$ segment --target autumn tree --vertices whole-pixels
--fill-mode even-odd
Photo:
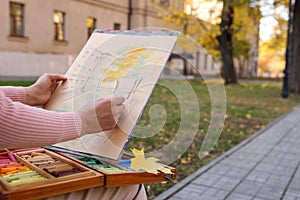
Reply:
[[[250,0],[240,0],[236,1],[230,0],[219,1],[224,3],[222,15],[220,17],[221,20],[216,20],[221,24],[206,22],[198,18],[198,10],[197,4],[200,8],[202,3],[194,4],[195,0],[184,0],[184,5],[190,8],[188,13],[187,11],[182,9],[175,9],[171,7],[161,7],[160,16],[168,23],[172,23],[181,27],[184,34],[193,38],[198,42],[218,61],[221,57],[224,64],[223,63],[222,76],[223,74],[225,84],[237,83],[237,78],[233,60],[234,58],[239,61],[240,72],[242,72],[243,66],[248,59],[252,56],[250,51],[254,43],[258,46],[258,30],[259,16],[257,7],[253,8],[249,8]],[[249,36],[250,34],[255,35],[255,39],[253,42]],[[204,2],[212,2],[208,0]],[[238,17],[234,18],[235,14]]]

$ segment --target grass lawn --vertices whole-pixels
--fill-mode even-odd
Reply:
[[[34,83],[34,81],[0,81],[0,86],[28,86]]]
[[[228,150],[257,131],[263,128],[269,123],[280,116],[296,107],[300,102],[300,96],[295,96],[291,95],[289,99],[282,99],[280,95],[282,83],[273,82],[255,83],[251,82],[234,85],[225,86],[227,107],[226,119],[222,133],[217,143],[209,154],[204,158],[200,160],[198,155],[205,133],[207,132],[211,116],[211,108],[210,96],[206,84],[202,81],[189,81],[196,95],[196,100],[199,104],[200,112],[199,126],[192,123],[192,117],[188,126],[194,127],[198,130],[192,143],[186,151],[175,161],[169,164],[177,169],[177,181],[181,180],[222,153]],[[144,148],[146,153],[164,147],[175,137],[181,122],[180,105],[177,98],[171,90],[167,86],[181,85],[182,80],[169,80],[165,79],[160,81],[154,91],[138,125],[145,126],[153,120],[149,115],[149,110],[154,107],[155,118],[166,120],[162,128],[157,131],[158,133],[150,137],[140,138],[142,137],[132,137],[127,147],[127,152],[132,148]],[[173,185],[175,183],[163,182],[165,183],[145,184],[149,199],[153,199],[157,195]],[[28,85],[33,82],[0,82],[0,85]],[[193,99],[186,95],[184,101],[185,105],[193,105]],[[133,135],[142,135],[143,128]]]

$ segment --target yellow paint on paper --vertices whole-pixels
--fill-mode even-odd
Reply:
[[[149,173],[157,174],[160,172],[162,172],[166,174],[173,174],[173,173],[170,168],[169,168],[166,166],[161,165],[163,164],[157,163],[158,159],[153,157],[147,158],[145,158],[144,153],[144,149],[140,150],[138,150],[134,148],[133,150],[132,148],[132,153],[134,154],[135,158],[131,159],[131,168],[138,171],[139,170],[144,170]]]
[[[132,70],[136,67],[139,67],[150,61],[147,59],[150,59],[152,54],[155,53],[151,50],[144,48],[140,48],[138,49],[132,50],[128,50],[128,52],[118,58],[107,68],[104,68],[107,74],[105,78],[102,80],[103,82],[110,81],[118,80],[124,77]]]

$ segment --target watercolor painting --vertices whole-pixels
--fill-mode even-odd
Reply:
[[[45,107],[46,109],[60,111],[76,111],[90,100],[115,96],[124,96],[126,100],[125,105],[126,108],[121,117],[116,128],[110,131],[87,135],[77,139],[57,144],[55,146],[81,152],[88,153],[115,160],[118,160],[124,148],[131,136],[141,114],[169,57],[177,39],[176,33],[165,32],[147,33],[125,32],[101,31],[96,29],[66,73],[68,80],[64,83],[59,85],[52,97]]]

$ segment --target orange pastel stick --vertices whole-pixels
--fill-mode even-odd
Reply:
[[[20,163],[10,163],[5,165],[7,166],[5,167],[19,167],[24,166]]]

